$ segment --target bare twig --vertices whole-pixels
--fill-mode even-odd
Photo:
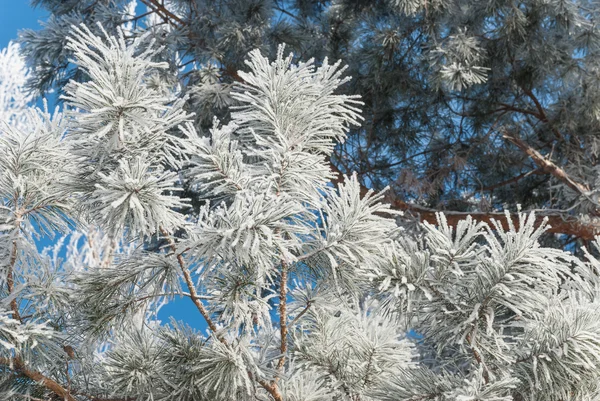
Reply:
[[[6,280],[8,293],[8,297],[12,297],[10,304],[14,320],[22,321],[19,311],[18,303],[15,295],[13,298],[14,286],[14,271],[18,256],[18,242],[16,237],[12,241],[12,247],[8,266],[6,274]],[[15,231],[16,235],[19,235],[21,229],[22,215],[20,207],[18,205],[18,197],[15,193],[14,201],[14,205],[17,210],[15,213]]]
[[[481,188],[481,191],[491,191],[498,188],[515,183],[531,175],[537,175],[542,174],[543,170],[540,168],[539,168],[523,173],[511,178],[501,182]]]
[[[170,247],[175,254],[179,265],[181,269],[192,300],[195,305],[206,322],[209,328],[223,344],[227,344],[226,340],[222,336],[219,332],[215,324],[212,320],[209,313],[202,302],[200,296],[198,295],[190,273],[186,266],[185,262],[181,253],[177,253],[176,246],[167,231],[161,227],[160,230],[161,233],[167,241]]]
[[[13,273],[17,258],[18,252],[18,244],[15,238],[12,243],[12,247],[10,259],[6,275],[6,278],[8,293],[9,298],[13,295],[14,287],[14,278]],[[10,302],[10,306],[12,311],[13,317],[15,320],[22,321],[20,317],[17,300],[14,296]]]
[[[541,103],[535,95],[531,89],[525,87],[525,86],[521,85],[521,88],[526,95],[533,101],[539,113],[539,119],[543,122],[549,124],[551,129],[557,138],[557,139],[562,140],[564,139],[562,134],[558,130],[557,128],[551,125],[549,120]]]
[[[515,145],[531,158],[537,166],[547,173],[552,175],[564,183],[573,190],[581,195],[587,195],[591,189],[587,185],[576,181],[566,173],[566,172],[526,143],[515,134],[506,133],[502,136]]]
[[[288,265],[286,261],[282,261],[281,266],[281,274],[279,311],[280,315],[280,346],[281,356],[277,365],[277,370],[281,371],[285,363],[287,348],[287,335],[288,331],[287,324],[287,287]],[[280,377],[278,376],[276,380]]]
[[[176,15],[171,12],[162,4],[156,0],[141,0],[144,4],[148,6],[150,9],[154,11],[163,18],[165,22],[170,23],[174,21],[181,26],[186,25],[184,21]]]
[[[312,302],[310,301],[308,301],[305,307],[292,321],[289,325],[291,327],[293,327],[299,320],[309,309],[312,304]]]

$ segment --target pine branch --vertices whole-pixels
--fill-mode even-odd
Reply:
[[[263,380],[258,380],[257,382],[273,397],[274,401],[282,401],[284,400],[282,395],[276,383],[271,383],[271,384]]]
[[[171,23],[171,25],[173,20],[180,26],[186,25],[183,20],[171,12],[162,4],[156,0],[141,0],[142,2],[162,17],[167,23]],[[178,25],[173,24],[176,26]]]
[[[499,109],[495,110],[496,112],[505,111],[511,111],[519,113],[533,116],[542,121],[545,121],[543,117],[537,112],[532,110],[520,108],[506,103],[499,103],[500,107]]]
[[[442,213],[445,215],[449,225],[456,226],[458,222],[470,216],[476,221],[490,224],[492,220],[498,221],[504,229],[508,230],[510,226],[505,213],[497,212],[461,212],[432,209],[410,204],[399,200],[393,200],[392,205],[395,209],[410,212],[416,215],[421,222],[427,222],[431,224],[437,224],[437,220],[436,213]],[[591,223],[583,222],[576,218],[566,213],[556,212],[546,212],[542,210],[536,213],[535,220],[535,226],[537,227],[542,224],[543,220],[547,218],[548,227],[547,232],[557,234],[562,234],[572,236],[586,240],[593,240],[600,232],[600,225],[596,223]],[[518,228],[518,214],[512,213],[508,215],[513,224]]]
[[[285,355],[287,351],[287,336],[288,332],[287,323],[287,285],[288,265],[286,261],[282,261],[281,268],[280,298],[279,308],[280,318],[280,332],[281,340],[280,350],[282,354],[278,362],[277,367],[277,371],[281,371],[284,365],[286,359]]]
[[[197,293],[191,276],[186,266],[181,253],[177,253],[176,246],[174,242],[166,231],[161,227],[159,230],[166,239],[173,252],[177,255],[177,259],[183,273],[185,281],[190,293],[190,297],[205,320],[210,329],[217,337],[220,342],[226,346],[230,345],[222,335],[218,333],[218,329],[201,301],[201,297]],[[257,379],[256,381],[273,397],[274,401],[283,401],[283,397],[276,383],[277,382],[269,383],[265,380]],[[248,371],[249,377],[253,377],[252,373]],[[287,343],[286,343],[284,352],[287,350]],[[287,327],[285,332],[287,337]],[[284,346],[282,340],[282,350]]]
[[[587,196],[590,191],[590,189],[588,185],[576,181],[571,177],[562,169],[556,165],[526,143],[515,134],[509,134],[507,133],[502,136],[506,139],[514,144],[526,154],[544,171],[553,176],[581,195]]]
[[[8,296],[11,297],[13,293],[14,289],[14,278],[13,273],[17,258],[18,248],[17,241],[13,239],[12,244],[11,254],[9,264],[7,269],[6,278],[8,292]],[[10,302],[10,306],[13,313],[13,317],[15,320],[22,321],[19,313],[17,300],[15,296]]]
[[[199,295],[198,295],[190,273],[186,266],[181,253],[177,253],[176,246],[167,231],[162,226],[159,230],[167,241],[170,247],[175,254],[178,262],[181,269],[192,300],[210,329],[223,344],[227,345],[226,341],[219,332],[215,324],[212,320],[209,313],[204,306]]]
[[[481,188],[481,191],[491,191],[498,188],[515,183],[531,175],[537,175],[544,174],[542,168],[538,168],[533,170],[523,173],[511,178],[498,183]]]
[[[128,19],[122,21],[123,24],[131,22],[136,22],[142,18],[152,14],[157,13],[157,11],[156,9],[152,9],[152,10],[147,12]]]
[[[34,370],[28,369],[20,358],[8,359],[9,358],[0,357],[0,365],[4,365],[13,370],[24,375],[32,380],[34,380],[66,401],[78,401],[65,388],[55,381]]]
[[[306,305],[303,309],[292,321],[289,325],[289,326],[293,327],[300,319],[310,308],[312,304],[311,300],[310,302],[309,300]]]
[[[520,86],[523,91],[534,103],[539,113],[539,119],[545,123],[549,123],[549,120],[545,112],[543,107],[538,99],[534,94],[532,90],[522,85]],[[558,140],[563,140],[564,138],[560,132],[556,128],[551,126],[551,129],[554,133]]]
[[[498,221],[507,231],[510,227],[506,214],[501,212],[462,212],[434,209],[408,203],[394,198],[394,194],[389,194],[387,198],[393,209],[409,212],[415,216],[422,222],[427,222],[433,225],[438,223],[436,214],[440,212],[444,214],[450,226],[455,226],[469,215],[476,221],[491,224],[492,220]],[[538,227],[546,218],[548,225],[547,232],[555,234],[562,234],[572,236],[586,240],[594,240],[595,236],[600,234],[600,224],[591,222],[585,222],[565,212],[557,211],[547,211],[541,210],[536,212],[535,221],[535,226]],[[336,175],[337,179],[333,180],[333,184],[340,184],[343,180],[343,175],[335,165],[330,164],[331,169]],[[517,213],[512,213],[508,215],[513,224],[518,228],[519,216]],[[361,195],[367,194],[368,190],[365,186],[361,185]]]
[[[166,239],[171,249],[176,255],[179,264],[184,276],[185,281],[190,293],[190,297],[205,320],[210,329],[217,337],[220,342],[226,346],[230,345],[225,338],[219,333],[217,328],[210,315],[202,303],[201,298],[197,293],[193,280],[186,266],[181,253],[177,253],[176,245],[165,229],[161,227],[159,230]],[[256,381],[273,397],[274,401],[283,401],[283,397],[276,383],[269,383],[265,380],[257,379]],[[249,376],[253,377],[252,373],[248,372]]]
[[[489,373],[481,355],[477,349],[475,343],[473,336],[474,327],[467,336],[466,338],[470,348],[473,356],[476,361],[483,369],[483,376],[485,384],[488,384],[490,379]]]
[[[14,289],[14,275],[13,275],[18,255],[18,243],[16,239],[13,239],[12,244],[11,254],[8,267],[7,269],[6,278],[8,292],[8,296],[11,297],[13,293]],[[20,316],[18,304],[15,296],[10,302],[10,306],[13,313],[13,318],[21,322],[22,320]],[[22,215],[18,210],[15,214],[15,229],[18,234],[21,228],[21,223]],[[15,193],[14,202],[14,206],[18,208],[18,197]]]

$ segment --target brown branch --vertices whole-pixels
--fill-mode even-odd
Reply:
[[[156,0],[141,0],[142,3],[146,5],[154,12],[160,16],[166,24],[169,24],[177,28],[188,26],[188,23],[167,9],[163,4]],[[220,70],[222,74],[231,78],[235,81],[241,83],[245,83],[243,79],[239,75],[237,70],[233,66],[227,65]],[[202,46],[204,46],[204,41],[196,35],[191,32],[187,36],[192,40],[200,41]],[[150,12],[143,14],[144,15],[150,14]],[[194,59],[189,62],[195,61]],[[139,16],[135,18],[142,17]]]
[[[235,81],[243,84],[245,82],[240,76],[237,70],[232,66],[228,65],[221,69],[221,73],[224,75],[228,76],[231,78]]]
[[[519,85],[523,91],[534,103],[539,113],[539,117],[541,121],[549,124],[551,129],[554,133],[558,140],[562,140],[564,139],[561,133],[556,128],[551,125],[543,107],[540,102],[534,94],[532,90],[527,88],[522,85]]]
[[[493,219],[501,225],[503,229],[508,230],[509,226],[505,213],[499,212],[462,212],[439,210],[424,207],[412,204],[393,198],[393,194],[387,198],[393,209],[408,212],[415,216],[422,222],[427,222],[433,225],[438,225],[437,213],[443,213],[450,226],[455,226],[470,215],[475,221],[484,222],[491,225]],[[568,235],[587,240],[594,240],[596,234],[600,234],[600,224],[589,223],[583,222],[576,218],[565,213],[540,211],[536,214],[535,221],[535,227],[541,225],[544,219],[547,219],[548,227],[547,232],[551,233]],[[343,177],[340,171],[332,164],[330,164],[332,171],[337,174],[337,178],[332,182],[337,185],[343,181]],[[519,215],[514,213],[508,215],[514,226],[518,228],[519,222]],[[368,188],[361,186],[361,191],[363,195],[368,191]]]
[[[511,111],[523,114],[531,115],[544,122],[546,122],[545,117],[541,116],[538,112],[532,110],[524,109],[509,104],[503,103],[499,103],[501,107],[500,108],[496,110],[496,112],[503,111]]]
[[[547,122],[548,122],[548,119],[546,115],[543,107],[537,98],[533,93],[532,90],[529,89],[521,85],[521,88],[526,95],[533,101],[541,117],[542,121]]]
[[[407,203],[400,200],[393,200],[391,203],[394,209],[410,212],[418,217],[421,222],[427,222],[434,225],[438,225],[437,213],[443,213],[450,226],[456,226],[460,220],[464,220],[467,216],[471,216],[474,220],[491,224],[494,219],[501,225],[503,229],[508,230],[509,226],[505,213],[497,212],[462,212],[438,210],[423,207]],[[535,215],[535,227],[541,225],[544,219],[547,219],[548,227],[547,232],[557,234],[561,234],[573,236],[586,240],[593,240],[596,235],[600,234],[600,225],[592,223],[586,223],[581,221],[575,217],[557,212],[552,212],[548,213],[541,211]],[[517,214],[511,213],[508,216],[516,228],[519,224],[519,219]]]
[[[182,272],[192,300],[200,313],[202,315],[211,331],[216,335],[218,340],[224,344],[227,345],[226,341],[219,332],[215,324],[212,320],[209,313],[204,306],[201,299],[198,295],[190,273],[186,266],[181,253],[177,253],[176,246],[168,233],[164,228],[160,227],[160,231],[161,233],[167,241],[171,249],[176,255],[177,260]]]
[[[190,297],[205,320],[210,329],[217,337],[220,342],[226,346],[230,345],[225,338],[219,333],[215,324],[212,320],[209,313],[201,302],[201,298],[197,293],[191,276],[186,266],[181,253],[177,253],[176,245],[164,228],[160,227],[159,230],[160,232],[168,242],[169,246],[176,256],[179,265],[183,273],[185,281],[190,293]],[[283,397],[276,383],[269,383],[260,379],[255,380],[273,397],[275,401],[283,401]],[[253,377],[252,373],[248,371],[249,377]]]
[[[286,359],[285,355],[287,351],[287,336],[288,332],[287,323],[287,284],[288,266],[286,261],[282,261],[281,268],[280,299],[279,307],[280,319],[280,346],[281,356],[276,367],[278,372],[283,368]],[[279,376],[275,378],[275,383],[279,377]]]
[[[154,9],[151,9],[151,11],[135,16],[129,19],[123,20],[122,19],[121,23],[124,24],[131,22],[136,22],[140,19],[144,17],[158,12]]]
[[[8,367],[18,373],[22,374],[27,377],[43,386],[66,401],[76,401],[76,399],[62,386],[57,382],[32,369],[27,368],[26,366],[20,358],[11,359],[0,357],[0,364]]]
[[[587,195],[591,189],[586,184],[580,183],[574,180],[562,169],[546,158],[535,149],[530,146],[517,136],[517,135],[505,133],[503,137],[515,145],[531,158],[537,166],[547,173],[552,175],[564,183],[580,195]]]
[[[13,239],[11,254],[9,264],[6,275],[6,279],[8,292],[8,296],[11,297],[13,293],[14,289],[14,280],[13,271],[16,264],[18,253],[18,249],[17,240]],[[16,297],[10,301],[10,305],[14,319],[21,322],[22,320],[19,313]]]
[[[293,327],[307,311],[308,311],[312,304],[312,301],[309,300],[306,305],[304,309],[295,317],[289,325]]]
[[[483,369],[483,376],[485,384],[488,384],[490,379],[488,370],[487,369],[480,354],[475,347],[473,338],[472,333],[473,335],[473,330],[471,330],[471,331],[467,336],[467,341],[471,349],[473,356],[477,362]]]
[[[283,396],[279,390],[279,389],[276,383],[269,383],[263,380],[258,379],[257,382],[273,397],[274,401],[283,401]]]
[[[172,23],[171,20],[177,22],[181,27],[186,25],[184,21],[176,15],[171,12],[162,4],[156,0],[142,0],[140,1],[146,5],[158,14],[168,23]]]

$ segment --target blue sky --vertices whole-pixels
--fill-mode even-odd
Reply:
[[[46,19],[47,12],[39,8],[35,9],[31,7],[29,0],[0,0],[0,48],[4,48],[11,40],[15,40],[18,36],[19,29],[30,28],[35,29],[40,26],[38,21]]]
[[[44,10],[39,8],[36,9],[32,8],[28,0],[0,0],[0,49],[6,47],[10,41],[17,39],[19,30],[26,28],[37,29],[41,28],[40,21],[44,21],[47,17],[48,13]],[[160,319],[166,322],[172,317],[178,320],[184,321],[191,326],[198,329],[204,330],[206,326],[191,300],[186,298],[173,301],[161,309],[159,316]]]

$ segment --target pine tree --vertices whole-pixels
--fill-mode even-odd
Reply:
[[[227,123],[231,117],[229,111],[236,103],[231,93],[247,53],[256,48],[274,59],[279,43],[285,43],[302,60],[342,59],[355,79],[341,91],[362,96],[364,121],[350,129],[346,143],[337,145],[330,158],[335,168],[349,175],[355,170],[364,188],[391,188],[387,195],[395,208],[409,212],[404,215],[436,224],[436,211],[443,211],[452,226],[467,215],[489,223],[492,218],[504,221],[503,208],[537,210],[537,227],[547,215],[551,224],[548,232],[566,234],[559,238],[546,235],[544,241],[564,246],[576,239],[590,241],[598,231],[598,124],[600,43],[597,24],[600,8],[596,0],[381,0],[367,1],[345,0],[147,0],[73,1],[39,0],[35,2],[52,13],[45,29],[38,32],[26,31],[21,35],[29,61],[35,68],[30,85],[43,92],[54,85],[60,90],[71,78],[84,79],[85,74],[68,61],[72,53],[64,44],[72,25],[85,21],[92,30],[99,21],[110,33],[123,26],[131,37],[148,33],[164,47],[155,59],[169,63],[171,72],[183,67],[176,79],[188,97],[185,109],[195,113],[197,129],[206,134],[214,116]],[[187,192],[194,200],[202,195]]]
[[[131,39],[124,30],[113,36],[97,25],[98,35],[83,24],[73,28],[66,45],[85,80],[69,82],[65,88],[63,113],[29,109],[26,128],[9,121],[0,133],[2,292],[0,331],[1,398],[8,400],[64,399],[68,401],[151,400],[377,401],[400,400],[596,400],[600,395],[598,382],[600,357],[598,242],[581,257],[539,243],[547,227],[532,214],[519,213],[517,224],[507,215],[508,230],[498,220],[488,224],[467,217],[452,227],[441,213],[436,226],[425,223],[411,230],[397,225],[399,214],[383,201],[384,193],[366,192],[354,173],[336,185],[329,161],[336,147],[361,120],[361,99],[337,92],[350,81],[340,63],[297,62],[280,46],[273,61],[256,49],[247,55],[246,68],[235,73],[242,80],[230,89],[235,103],[228,124],[215,119],[206,136],[197,130],[195,117],[186,111],[185,96],[171,78],[168,63],[157,61],[162,52],[149,33]],[[207,327],[206,332],[193,331],[185,322],[160,323],[156,311],[177,296],[190,297]],[[191,187],[204,201],[197,212],[179,193]],[[40,235],[57,236],[55,247],[39,252],[35,242]]]

